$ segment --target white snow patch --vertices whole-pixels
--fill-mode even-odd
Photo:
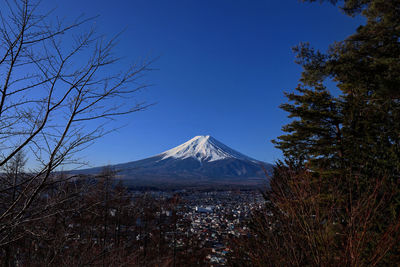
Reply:
[[[186,142],[176,147],[164,152],[158,155],[162,157],[162,160],[169,158],[180,159],[194,158],[201,162],[210,162],[224,159],[233,158],[252,161],[253,162],[257,162],[257,161],[238,152],[232,149],[221,143],[212,137],[208,135],[204,136],[197,136]]]

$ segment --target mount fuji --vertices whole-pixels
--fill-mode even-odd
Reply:
[[[178,146],[155,156],[141,160],[109,166],[117,171],[118,177],[124,184],[134,186],[138,185],[142,186],[185,185],[209,185],[215,184],[222,185],[256,185],[263,184],[267,181],[264,169],[271,172],[273,165],[256,160],[232,149],[207,134],[206,136],[197,136]],[[98,167],[84,170],[74,171],[71,173],[78,174],[95,175],[101,172],[102,167]]]

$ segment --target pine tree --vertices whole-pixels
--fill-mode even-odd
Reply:
[[[295,92],[285,94],[290,102],[280,105],[294,121],[283,127],[284,134],[273,142],[284,152],[286,163],[275,169],[270,191],[266,193],[268,214],[272,212],[281,216],[258,215],[253,221],[263,222],[264,228],[254,230],[256,240],[262,234],[265,239],[261,241],[265,253],[273,255],[267,248],[279,239],[283,242],[277,254],[287,255],[289,259],[269,264],[304,265],[362,266],[378,265],[383,266],[393,266],[399,263],[400,219],[400,7],[400,0],[344,0],[341,9],[349,16],[363,15],[367,22],[358,28],[355,33],[344,40],[333,44],[326,53],[314,50],[307,44],[301,44],[295,48],[298,63],[303,67],[303,73]],[[335,97],[326,87],[332,80],[341,92]],[[278,236],[287,236],[286,241]],[[330,0],[333,4],[339,1]]]
[[[289,118],[299,118],[283,128],[287,134],[274,141],[278,148],[282,149],[286,157],[305,163],[316,172],[322,168],[326,171],[337,169],[345,170],[353,175],[375,178],[384,176],[393,182],[398,180],[400,172],[400,45],[400,2],[393,0],[359,0],[355,1],[345,1],[342,8],[349,16],[361,12],[367,19],[366,24],[358,28],[356,33],[346,39],[331,46],[327,54],[315,51],[306,44],[299,45],[296,49],[298,61],[304,69],[297,92],[287,94],[288,99],[294,103],[282,104],[282,108],[290,113]],[[332,79],[341,91],[341,96],[333,97],[323,84],[327,79]]]

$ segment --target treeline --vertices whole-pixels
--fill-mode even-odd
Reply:
[[[63,177],[53,177],[57,183],[47,185],[46,189],[42,190],[35,203],[35,207],[30,208],[23,220],[8,226],[7,231],[2,233],[0,247],[0,266],[203,266],[207,251],[199,247],[199,240],[190,231],[191,222],[182,220],[184,208],[179,197],[175,196],[166,199],[162,198],[155,198],[145,193],[132,195],[127,189],[113,180],[115,173],[109,169],[105,169],[101,175],[95,179],[74,179]],[[9,209],[16,196],[22,198],[19,193],[26,190],[25,185],[13,187],[13,191],[6,190],[4,183],[0,185],[3,192],[0,196],[1,210]],[[24,173],[18,173],[18,181],[22,182]],[[9,172],[8,178],[3,176],[1,181],[7,181],[11,177]],[[17,213],[23,207],[12,207]],[[1,227],[6,226],[3,219]],[[21,206],[26,202],[21,201]]]
[[[230,263],[235,266],[398,266],[400,262],[400,91],[400,0],[346,0],[341,2],[341,10],[349,16],[364,16],[366,23],[361,25],[354,34],[342,41],[332,44],[326,52],[315,50],[308,44],[302,44],[295,48],[298,62],[304,69],[296,91],[285,93],[289,101],[281,106],[294,120],[282,128],[285,133],[273,142],[284,152],[285,160],[278,163],[271,178],[270,189],[264,195],[266,202],[264,209],[255,213],[250,224],[251,234],[235,241]],[[331,93],[326,84],[335,84],[340,91],[338,96]]]

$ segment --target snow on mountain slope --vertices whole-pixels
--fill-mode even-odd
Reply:
[[[263,184],[266,180],[264,169],[268,171],[272,171],[272,165],[264,162],[258,161],[242,154],[232,149],[208,135],[206,136],[197,136],[188,141],[183,144],[159,154],[145,159],[118,164],[112,166],[118,173],[118,178],[127,185],[132,186],[137,186],[141,185],[146,186],[168,186],[173,184],[177,185],[194,186],[231,185],[250,185],[250,186]],[[102,167],[72,171],[71,174],[96,175],[102,171]]]
[[[197,160],[200,162],[211,162],[226,159],[237,159],[246,160],[254,162],[258,162],[257,161],[238,152],[226,146],[212,137],[208,135],[204,136],[197,136],[186,142],[176,147],[157,155],[162,157],[162,160],[170,158],[179,159],[183,159],[192,158]]]

